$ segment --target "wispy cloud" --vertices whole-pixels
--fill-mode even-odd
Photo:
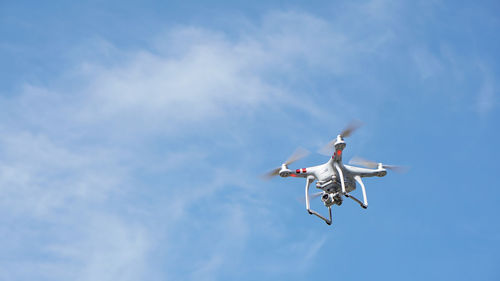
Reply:
[[[213,280],[224,270],[222,263],[238,266],[240,253],[246,249],[249,233],[276,232],[271,227],[278,218],[267,210],[266,199],[250,188],[254,176],[244,172],[250,168],[245,164],[235,171],[230,163],[237,159],[229,156],[228,162],[211,165],[202,160],[214,157],[214,152],[206,151],[207,141],[220,153],[232,153],[232,149],[212,142],[229,137],[239,140],[239,146],[248,144],[241,137],[242,129],[228,129],[228,125],[237,120],[241,122],[270,110],[287,117],[290,110],[316,115],[322,109],[313,102],[300,100],[301,91],[295,91],[280,81],[283,74],[299,76],[303,67],[332,67],[335,73],[346,71],[342,66],[343,55],[349,56],[346,35],[335,32],[327,22],[311,15],[293,12],[268,14],[262,23],[244,31],[236,38],[230,38],[225,33],[193,27],[178,27],[153,40],[152,51],[125,53],[119,63],[105,65],[96,61],[83,61],[51,87],[26,85],[23,92],[2,99],[2,109],[5,122],[1,125],[0,195],[4,221],[22,220],[28,229],[34,223],[42,225],[29,235],[14,229],[6,231],[6,238],[21,235],[19,243],[9,247],[8,255],[27,251],[22,240],[33,239],[30,252],[51,257],[42,261],[18,254],[23,263],[40,264],[32,272],[33,276],[45,276],[49,279],[109,280],[114,279],[136,280],[154,276],[162,271],[149,261],[152,256],[161,256],[164,260],[165,275],[177,278],[174,268],[192,272],[189,278]],[[16,275],[21,268],[13,267],[0,273],[4,276]],[[258,222],[261,228],[251,230],[249,223]],[[198,252],[190,256],[189,265],[184,255],[192,251]],[[201,136],[196,133],[200,131],[213,132]]]
[[[71,68],[61,67],[61,74],[39,84],[29,83],[14,88],[22,90],[0,97],[0,219],[5,228],[0,229],[3,265],[0,269],[0,280],[209,280],[236,279],[253,270],[272,276],[287,274],[293,277],[308,273],[331,239],[311,229],[288,227],[292,223],[299,226],[295,211],[299,209],[307,216],[303,206],[288,204],[302,191],[303,183],[294,182],[293,189],[283,189],[283,182],[260,183],[258,176],[275,156],[270,151],[285,156],[299,144],[320,144],[346,121],[364,112],[377,124],[380,104],[412,106],[415,98],[387,93],[387,89],[409,82],[415,83],[413,75],[435,93],[433,101],[444,103],[454,100],[463,107],[485,116],[495,108],[497,88],[493,71],[478,66],[473,54],[463,54],[446,44],[420,37],[425,31],[415,21],[428,20],[433,11],[405,5],[383,0],[340,3],[340,9],[321,17],[298,10],[266,13],[257,19],[234,19],[221,29],[192,25],[172,26],[133,48],[92,37],[79,46],[66,46],[72,62]],[[412,19],[416,10],[429,12]],[[1,46],[11,49],[9,41]]]
[[[267,266],[268,257],[263,257],[249,246],[258,237],[265,237],[268,243],[277,244],[287,235],[279,212],[269,197],[277,192],[256,187],[257,159],[266,155],[252,143],[261,141],[261,146],[283,146],[291,142],[280,135],[294,135],[294,142],[308,141],[307,133],[296,134],[297,130],[323,129],[333,123],[341,127],[339,116],[346,112],[355,112],[358,100],[351,100],[333,88],[328,94],[318,95],[304,85],[314,76],[363,76],[367,64],[373,60],[387,57],[389,52],[383,52],[395,37],[392,27],[396,7],[385,1],[374,1],[360,6],[348,6],[345,14],[330,20],[295,11],[268,13],[259,22],[242,25],[235,34],[193,26],[178,26],[160,34],[141,50],[125,50],[101,40],[88,44],[99,47],[104,57],[115,56],[112,62],[95,55],[92,60],[82,59],[48,86],[25,85],[22,92],[1,99],[0,116],[7,121],[0,125],[0,206],[5,222],[23,221],[23,232],[16,229],[5,230],[4,237],[17,242],[6,247],[8,255],[17,255],[22,264],[35,264],[31,277],[43,274],[48,279],[108,280],[115,279],[180,279],[213,280],[246,270],[248,255],[260,258],[253,267],[271,273],[282,271],[301,273],[307,271],[328,238],[310,236],[276,248],[283,260]],[[448,70],[453,62],[424,48],[412,48],[408,55],[421,79],[430,79]],[[478,110],[490,111],[494,88],[487,78],[478,101]],[[279,145],[252,135],[257,131],[263,135],[276,134]],[[22,268],[13,266],[0,272],[0,276],[18,275]],[[296,122],[291,116],[299,116],[309,122]],[[28,257],[21,254],[27,250],[36,253]],[[51,258],[40,260],[35,255],[44,255]],[[360,20],[352,25],[354,13]],[[81,54],[81,46],[71,54]]]
[[[496,95],[497,95],[494,81],[492,78],[492,73],[488,70],[484,64],[481,64],[480,69],[482,73],[482,81],[479,89],[477,95],[477,102],[476,106],[477,110],[481,116],[485,116],[492,110],[496,107],[497,100],[496,99]]]

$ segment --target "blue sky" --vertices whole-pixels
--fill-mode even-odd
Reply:
[[[306,279],[373,280],[499,280],[499,192],[497,181],[499,123],[499,2],[416,1],[396,2],[377,0],[372,1],[264,1],[260,2],[228,1],[195,2],[179,1],[105,1],[33,3],[26,1],[0,2],[0,171],[0,280],[302,280]],[[333,210],[333,227],[308,214],[302,201],[304,180],[288,178],[263,181],[258,176],[281,163],[299,145],[315,152],[353,119],[361,119],[365,125],[349,139],[344,158],[356,156],[412,167],[408,173],[365,180],[370,208],[364,210],[349,200]],[[313,154],[293,165],[293,169],[327,162],[325,155]]]

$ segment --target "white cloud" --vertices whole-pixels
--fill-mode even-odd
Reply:
[[[147,265],[148,259],[147,255],[150,250],[150,238],[142,225],[128,221],[126,217],[119,218],[101,213],[88,212],[87,217],[83,217],[76,229],[77,233],[76,237],[72,231],[61,230],[62,233],[56,234],[58,240],[44,247],[46,252],[67,261],[71,271],[69,275],[70,279],[86,281],[95,280],[137,280],[142,279],[144,272],[148,269]],[[59,268],[58,271],[63,272],[68,269]]]
[[[38,133],[22,130],[21,132],[9,131],[3,131],[0,143],[2,154],[2,159],[0,163],[0,183],[2,195],[0,200],[2,208],[8,209],[10,213],[27,213],[36,216],[43,216],[61,208],[74,200],[83,200],[93,202],[105,199],[107,192],[126,178],[121,168],[116,165],[117,157],[103,148],[80,148],[66,144],[61,140],[57,141],[53,140],[42,132]]]
[[[384,72],[378,60],[388,63],[411,43],[398,38],[397,19],[404,16],[394,2],[379,0],[347,5],[335,17],[327,19],[296,11],[267,13],[259,23],[237,23],[227,32],[194,26],[176,26],[160,34],[140,50],[127,50],[99,38],[69,51],[77,64],[46,85],[25,85],[23,92],[0,99],[0,106],[0,219],[8,226],[2,231],[4,259],[13,261],[0,270],[0,279],[95,280],[170,280],[188,279],[217,280],[222,276],[237,277],[236,271],[262,270],[274,274],[278,272],[302,273],[308,270],[326,242],[328,237],[309,234],[291,239],[281,215],[296,206],[278,205],[277,195],[287,196],[256,181],[258,159],[266,156],[257,146],[276,147],[285,150],[294,143],[309,141],[308,130],[329,130],[332,126],[341,127],[343,113],[359,112],[356,106],[336,88],[335,77],[350,76],[354,85],[372,81],[365,69]],[[467,64],[451,50],[433,53],[429,48],[409,46],[409,57],[397,57],[427,80]],[[495,87],[491,76],[485,75],[476,102],[478,112],[490,112],[495,102]],[[248,246],[252,239],[278,247],[279,262]],[[317,77],[326,77],[328,93],[315,93]],[[275,142],[253,136],[254,132],[276,135]],[[244,256],[251,253],[256,261],[250,270]],[[457,70],[457,80],[463,79],[465,71]],[[400,39],[395,49],[391,43]],[[77,59],[82,55],[93,59]],[[383,96],[369,101],[384,100]],[[97,53],[88,55],[90,49]]]
[[[423,83],[426,83],[426,89],[429,93],[434,92],[437,96],[436,102],[443,102],[437,99],[445,98],[446,106],[449,110],[462,112],[466,111],[475,113],[482,117],[486,115],[495,108],[496,104],[495,91],[494,74],[489,67],[489,63],[479,56],[475,54],[459,53],[452,46],[443,43],[438,50],[432,50],[428,47],[415,47],[410,52],[416,70],[420,76]]]
[[[23,235],[11,251],[26,251],[22,240],[49,237],[39,245],[32,245],[32,252],[50,255],[51,259],[43,262],[26,257],[23,263],[35,263],[31,278],[43,274],[49,279],[74,279],[76,273],[81,280],[132,280],[153,278],[162,271],[156,267],[166,268],[166,275],[176,280],[175,268],[191,269],[191,279],[215,280],[224,269],[221,264],[233,264],[236,268],[244,266],[240,258],[250,236],[265,233],[273,237],[279,236],[279,217],[268,209],[266,198],[251,186],[255,172],[239,158],[254,159],[253,151],[243,151],[238,158],[233,152],[250,144],[244,137],[246,121],[271,111],[288,131],[291,112],[324,119],[331,123],[340,111],[330,113],[330,108],[307,98],[294,87],[294,79],[302,79],[314,70],[333,75],[354,71],[360,67],[355,54],[371,52],[383,44],[375,35],[362,42],[326,21],[307,14],[291,12],[268,14],[261,24],[248,26],[236,36],[195,27],[178,27],[155,39],[151,51],[123,52],[121,62],[110,65],[85,61],[50,87],[25,86],[23,93],[2,99],[2,116],[7,121],[1,126],[0,205],[5,220],[24,220],[28,225],[34,221],[42,226],[29,235],[13,230],[8,235]],[[308,250],[304,264],[312,261],[324,239]],[[23,268],[13,267],[2,272],[4,276],[16,275]],[[165,264],[148,262],[153,255],[163,256]],[[236,148],[224,145],[227,138],[240,143]],[[220,163],[223,153],[231,163]],[[260,228],[251,228],[249,224],[258,224]],[[60,268],[61,260],[69,266]],[[106,52],[114,49],[106,44]],[[189,267],[196,263],[196,271]],[[276,124],[263,124],[275,128]]]

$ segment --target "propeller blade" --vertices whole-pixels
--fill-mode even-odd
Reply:
[[[356,130],[360,127],[362,126],[362,122],[358,120],[354,120],[349,123],[349,124],[340,134],[342,138],[344,138],[348,137]]]
[[[383,165],[383,168],[385,168],[393,171],[399,173],[406,173],[409,169],[409,168],[405,166],[389,165]]]
[[[267,180],[271,179],[273,177],[278,175],[280,170],[281,170],[281,167],[277,167],[279,168],[276,168],[264,174],[262,177]]]
[[[357,165],[362,166],[369,168],[377,168],[378,164],[378,163],[373,161],[367,160],[363,158],[359,157],[353,157],[349,162],[349,164]]]
[[[353,157],[349,162],[349,164],[357,165],[362,166],[369,168],[377,168],[379,163],[359,157]],[[407,171],[408,171],[408,167],[395,165],[390,165],[382,164],[382,168],[394,171],[394,172],[403,173]]]
[[[324,146],[318,150],[318,153],[327,156],[331,156],[333,151],[334,146],[336,139],[334,139]]]
[[[284,164],[288,166],[289,165],[307,156],[310,152],[307,150],[301,147],[298,147],[294,152],[288,159]]]
[[[352,133],[360,127],[362,126],[362,122],[358,120],[352,120],[348,125],[341,133],[340,136],[343,138],[349,137]],[[337,140],[337,138],[335,138],[318,150],[318,153],[323,155],[330,156],[332,155],[333,149],[335,144]]]
[[[311,200],[312,199],[317,198],[321,196],[321,194],[322,196],[324,192],[322,191],[314,193],[309,196]]]
[[[307,156],[310,152],[304,148],[298,147],[286,161],[284,164],[288,166],[289,165]],[[278,175],[281,169],[281,166],[280,166],[264,174],[262,177],[267,180],[271,179],[273,177]],[[294,176],[293,174],[290,176]]]
[[[324,192],[322,191],[318,192],[317,192],[309,195],[311,201],[312,198],[313,199],[320,197]],[[306,202],[305,197],[306,196],[304,196],[297,198],[301,203],[305,203]]]

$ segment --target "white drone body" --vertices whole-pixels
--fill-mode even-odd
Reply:
[[[329,161],[321,165],[293,170],[289,169],[288,165],[302,157],[297,155],[281,165],[281,167],[270,172],[268,176],[279,175],[282,177],[297,177],[306,178],[305,192],[306,208],[309,214],[317,216],[323,220],[330,226],[332,222],[332,213],[331,209],[333,205],[341,205],[344,197],[352,199],[359,204],[362,208],[366,209],[368,205],[365,187],[362,180],[363,177],[384,177],[387,173],[387,169],[396,169],[399,167],[372,162],[358,158],[349,162],[364,165],[374,168],[364,168],[348,165],[344,165],[342,161],[342,154],[346,144],[344,140],[355,128],[352,125],[351,128],[347,129],[328,145],[333,146],[335,150]],[[321,195],[321,200],[328,209],[330,218],[326,218],[310,208],[310,199]],[[356,182],[361,187],[363,198],[362,202],[349,193],[356,189]],[[309,194],[310,185],[316,180],[316,188],[320,189],[320,192],[312,195]]]

